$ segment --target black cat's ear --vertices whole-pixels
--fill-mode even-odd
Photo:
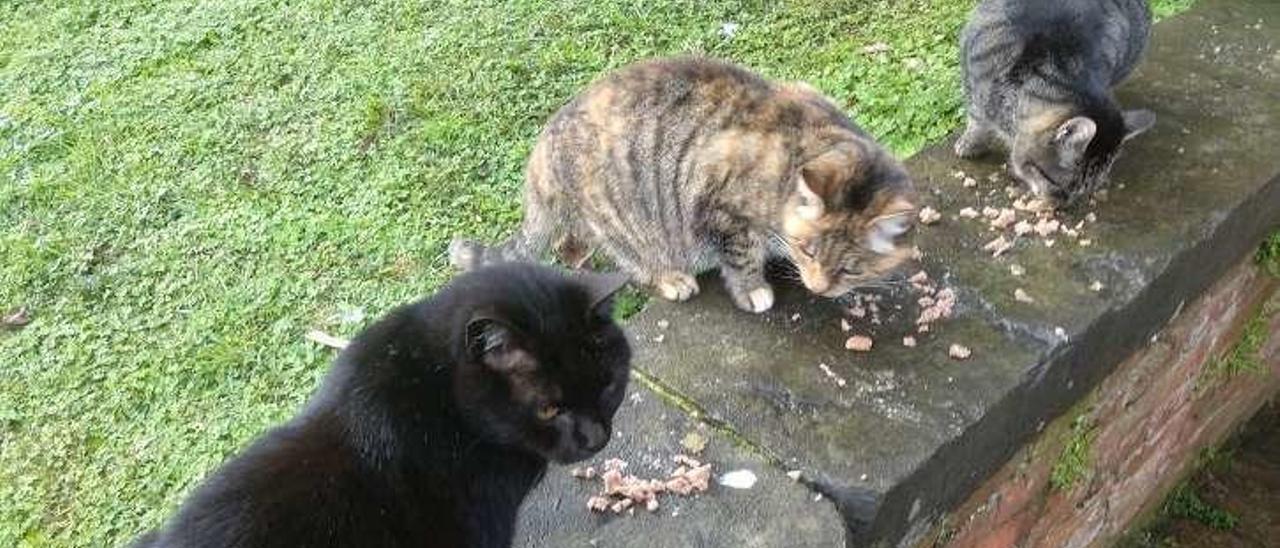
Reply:
[[[1123,116],[1126,132],[1124,140],[1127,141],[1149,130],[1155,125],[1156,119],[1156,114],[1149,110],[1142,109],[1138,110],[1123,111]]]
[[[482,316],[478,316],[469,321],[465,328],[468,357],[473,361],[481,363],[490,369],[503,374],[519,370],[531,370],[537,367],[532,355],[519,346],[515,329],[500,320]]]
[[[624,288],[629,280],[629,276],[621,273],[599,273],[582,271],[575,274],[576,277],[586,290],[588,295],[588,308],[593,311],[599,311],[607,315],[612,307],[611,297]]]

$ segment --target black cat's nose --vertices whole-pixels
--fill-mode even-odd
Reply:
[[[575,437],[580,447],[593,452],[599,451],[609,442],[610,432],[608,427],[596,421],[588,420],[578,421],[575,431]]]

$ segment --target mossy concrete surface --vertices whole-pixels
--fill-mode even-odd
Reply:
[[[1149,57],[1119,94],[1123,105],[1154,109],[1160,118],[1154,131],[1129,143],[1113,173],[1113,188],[1097,206],[1067,213],[1072,222],[1092,212],[1098,220],[1088,225],[1093,246],[1021,244],[1009,255],[996,260],[979,249],[994,235],[980,225],[955,219],[961,207],[990,205],[1008,182],[997,159],[957,161],[947,143],[926,150],[907,163],[930,205],[945,214],[941,223],[918,232],[926,271],[961,295],[957,317],[937,325],[911,349],[897,342],[912,330],[914,301],[903,291],[887,293],[883,324],[870,329],[878,344],[870,353],[847,352],[839,323],[844,307],[785,287],[774,310],[756,317],[734,309],[715,278],[704,278],[701,295],[688,304],[653,302],[630,322],[639,344],[636,365],[720,424],[814,480],[814,488],[836,501],[855,544],[894,544],[916,540],[1044,425],[1072,406],[1129,355],[1145,345],[1177,311],[1252,252],[1280,221],[1280,88],[1280,3],[1267,1],[1205,0],[1188,12],[1157,25]],[[952,342],[972,347],[973,358],[957,362],[946,355]],[[953,173],[959,169],[981,182],[977,189],[964,188]],[[1013,297],[1023,287],[1037,301],[1023,304]],[[1022,278],[1010,274],[1011,261],[1026,267]],[[820,364],[847,382],[838,386]]]

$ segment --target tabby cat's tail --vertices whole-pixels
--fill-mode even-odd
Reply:
[[[544,250],[545,245],[540,238],[530,238],[522,231],[503,243],[493,246],[487,246],[476,241],[459,238],[453,240],[448,248],[450,263],[456,268],[462,271],[469,271],[483,266],[507,262],[522,261],[535,261]]]

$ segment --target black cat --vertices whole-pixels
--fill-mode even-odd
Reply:
[[[595,274],[567,275],[546,267],[508,264],[465,273],[429,299],[396,309],[360,334],[338,358],[317,394],[296,418],[266,434],[216,472],[194,492],[165,527],[139,538],[137,547],[507,547],[511,542],[516,512],[525,495],[540,480],[548,460],[564,463],[585,459],[603,448],[611,437],[611,419],[624,397],[631,351],[622,330],[611,320],[611,296],[626,278]]]

